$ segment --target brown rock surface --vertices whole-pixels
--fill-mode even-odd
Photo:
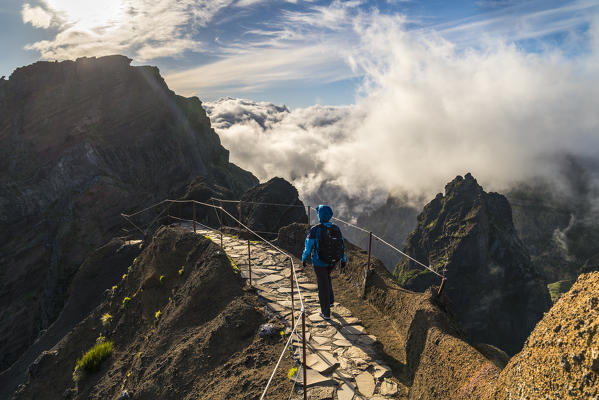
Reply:
[[[571,289],[561,297],[538,324],[526,342],[522,351],[512,358],[500,375],[495,395],[495,399],[531,398],[566,399],[593,399],[599,396],[599,323],[599,271],[581,275]]]
[[[132,269],[105,300],[49,352],[40,357],[31,369],[29,382],[18,390],[14,400],[34,399],[39,400],[61,399],[68,390],[72,399],[116,399],[124,389],[135,399],[252,399],[260,397],[284,344],[284,340],[278,334],[271,338],[258,336],[258,327],[266,321],[256,294],[244,288],[244,283],[220,248],[208,239],[180,228],[165,227],[158,230],[151,242],[138,257]],[[112,355],[103,362],[98,372],[84,375],[76,382],[72,376],[76,360],[95,343],[100,334],[115,344]],[[270,398],[287,398],[291,385],[286,374],[292,364],[290,358],[285,357],[268,392]],[[106,312],[112,316],[105,325],[100,319]],[[125,295],[131,299],[127,309],[122,306]],[[183,264],[185,268],[182,276],[177,272]]]
[[[252,175],[228,162],[228,151],[222,147],[198,99],[178,96],[169,90],[155,66],[130,67],[131,60],[121,55],[56,63],[40,62],[15,70],[8,80],[0,81],[0,321],[0,371],[9,367],[39,335],[40,331],[47,329],[60,313],[67,295],[69,284],[82,261],[89,252],[123,231],[120,212],[138,209],[170,196],[182,195],[185,187],[195,176],[203,175],[209,185],[219,185],[237,196],[258,182]]]

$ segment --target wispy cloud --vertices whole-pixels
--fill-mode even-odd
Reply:
[[[179,56],[186,50],[198,51],[203,45],[193,38],[195,31],[209,24],[219,11],[231,4],[233,0],[205,0],[201,1],[189,0],[107,0],[100,2],[93,1],[41,0],[38,6],[25,3],[22,10],[23,22],[42,28],[50,27],[56,16],[60,16],[61,22],[55,37],[49,40],[43,40],[28,45],[26,49],[39,51],[43,59],[72,59],[80,56],[119,53],[127,54],[139,61],[143,61],[153,58]]]
[[[407,31],[400,18],[376,14],[355,19],[353,25],[360,39],[354,44],[351,56],[355,69],[366,74],[363,96],[351,107],[312,107],[288,110],[265,104],[226,99],[206,105],[225,146],[231,150],[232,161],[255,172],[263,180],[277,175],[292,180],[304,196],[310,197],[331,184],[353,197],[369,199],[388,192],[407,192],[418,198],[428,198],[442,189],[444,184],[455,176],[470,171],[490,190],[501,190],[515,182],[535,177],[553,179],[560,174],[559,159],[566,155],[593,158],[599,145],[599,64],[597,60],[599,46],[592,47],[591,52],[568,58],[558,48],[548,48],[545,52],[532,54],[511,43],[498,40],[465,51],[439,34]],[[595,41],[599,40],[599,20],[580,39]]]

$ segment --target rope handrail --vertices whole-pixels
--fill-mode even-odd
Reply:
[[[436,271],[430,267],[424,264],[410,256],[396,247],[385,241],[385,240],[374,234],[373,233],[373,237],[377,240],[385,244],[407,258],[416,263],[435,274],[440,277],[444,279],[444,276],[440,274]]]
[[[121,216],[134,225],[129,218],[143,212],[156,207],[164,203],[193,203],[221,210],[249,232],[250,232],[273,248],[289,258],[291,262],[293,276],[297,289],[300,302],[302,309],[304,308],[303,295],[302,297],[300,287],[295,270],[295,264],[291,255],[268,240],[264,238],[247,226],[226,210],[223,207],[195,200],[184,200],[166,199],[145,208],[138,212],[131,214],[127,214],[121,213]]]
[[[370,231],[351,223],[335,217],[330,218],[357,229],[363,232],[370,234],[377,240],[386,245],[400,254],[404,256],[413,261],[419,265],[430,271],[443,279],[445,279],[444,275],[440,274],[429,266],[428,266],[421,262],[415,259],[399,249],[386,241],[379,236],[375,234]],[[315,208],[312,209],[316,210]]]
[[[291,317],[291,322],[293,323],[292,330],[262,394],[259,400],[263,400],[284,355],[291,342],[292,338],[298,328],[300,317],[302,320],[302,333],[305,328],[305,307],[304,302],[296,272],[295,264],[292,256],[284,250],[274,244],[260,235],[259,233],[268,234],[277,234],[274,232],[265,232],[255,231],[251,229],[240,220],[227,211],[222,205],[222,202],[237,203],[242,203],[241,200],[225,200],[211,197],[210,201],[219,201],[221,205],[211,204],[191,199],[185,200],[166,199],[151,205],[141,210],[131,214],[121,213],[121,216],[143,234],[147,233],[134,223],[131,218],[144,212],[166,203],[194,204],[193,220],[184,219],[167,214],[168,217],[178,220],[183,221],[193,222],[195,231],[195,224],[202,226],[209,230],[219,230],[196,221],[195,204],[207,207],[214,209],[221,226],[221,247],[222,245],[222,224],[218,210],[220,210],[227,215],[234,221],[238,223],[239,229],[243,228],[289,259],[291,263],[292,289],[295,283],[301,307],[299,316],[295,321]],[[443,279],[439,290],[439,296],[445,283],[444,269],[442,275],[430,267],[410,256],[372,232],[364,228],[338,218],[334,217],[332,219],[369,234],[371,243],[373,237],[377,240]],[[292,207],[305,207],[303,206],[286,204],[251,202],[243,202],[244,203]],[[368,265],[364,277],[364,285],[366,285],[367,272],[370,268],[370,262],[371,246],[369,242],[368,255]],[[160,212],[153,220],[150,224],[151,225],[169,208],[167,207]],[[304,361],[303,368],[306,369],[305,360],[305,333],[303,334],[304,352]],[[314,207],[308,206],[308,216],[310,209],[316,210]],[[292,393],[296,382],[295,381],[290,391]],[[249,239],[248,241],[248,261],[249,257]],[[250,268],[250,286],[251,284],[251,266]],[[304,372],[304,381],[306,380],[305,371]]]
[[[243,225],[248,231],[252,231],[222,207],[211,204],[200,202],[196,200],[173,200],[167,199],[147,207],[144,209],[132,214],[128,214],[120,213],[124,217],[131,217],[164,203],[164,202],[183,203],[192,202],[222,210],[241,225]],[[444,274],[440,274],[429,266],[415,259],[391,244],[377,235],[373,233],[373,237],[390,248],[440,277],[445,279]],[[371,231],[336,217],[332,217],[333,220],[340,222],[366,233],[371,233]],[[289,206],[296,206],[294,205],[272,203],[248,202],[247,203],[270,205]],[[241,202],[241,200],[226,200],[212,197],[211,200],[215,200],[225,202]],[[290,257],[290,255],[273,245],[269,242],[275,249]],[[308,205],[307,207],[316,211],[316,208]],[[263,232],[261,233],[276,234],[273,232]],[[141,229],[130,221],[137,229]],[[265,239],[256,234],[260,238],[265,241]]]
[[[225,203],[236,203],[253,204],[266,205],[277,206],[294,207],[298,207],[305,208],[305,205],[289,204],[278,203],[260,202],[251,201],[237,200],[230,200],[211,197],[210,200],[214,200],[219,201]]]
[[[304,311],[303,306],[299,316],[295,322],[294,327],[290,334],[285,346],[284,347],[272,373],[262,394],[259,400],[263,400],[271,383],[275,373],[282,359],[284,354],[288,347],[299,324],[299,320],[300,320]]]

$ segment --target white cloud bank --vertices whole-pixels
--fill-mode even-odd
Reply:
[[[352,25],[359,38],[348,58],[354,69],[364,71],[365,79],[361,97],[354,106],[344,107],[315,106],[291,111],[264,103],[227,99],[205,104],[225,147],[230,148],[232,161],[254,172],[262,180],[275,176],[282,176],[293,181],[304,196],[312,196],[324,181],[340,186],[350,195],[361,198],[379,198],[380,192],[409,192],[415,197],[428,199],[456,175],[471,172],[486,189],[501,190],[515,182],[535,177],[554,177],[559,166],[556,160],[567,154],[596,158],[599,153],[599,55],[597,25],[592,26],[584,39],[593,44],[588,53],[568,58],[556,49],[532,55],[513,45],[499,40],[489,41],[479,48],[458,49],[451,43],[432,33],[407,33],[399,18],[375,14],[356,16]]]

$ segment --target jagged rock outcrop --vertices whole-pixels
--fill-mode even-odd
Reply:
[[[192,178],[201,175],[212,185],[220,185],[238,196],[259,182],[253,175],[229,163],[227,150],[222,147],[198,99],[178,96],[168,89],[157,68],[145,66],[130,67],[131,60],[121,55],[56,63],[40,62],[15,70],[9,79],[0,82],[0,317],[0,371],[9,366],[58,315],[62,308],[70,281],[87,253],[121,232],[120,212],[139,209],[165,197],[181,195]]]
[[[537,398],[566,399],[596,399],[599,395],[599,295],[597,291],[599,284],[599,271],[581,275],[571,289],[561,297],[537,325],[525,344],[523,350],[512,358],[499,377],[494,399]]]
[[[440,271],[446,268],[447,283],[445,288],[457,317],[465,328],[473,342],[490,343],[512,354],[520,350],[525,339],[551,304],[545,284],[531,264],[528,252],[518,237],[513,225],[510,205],[504,196],[496,193],[486,193],[471,175],[467,174],[463,179],[460,175],[446,186],[444,196],[440,194],[426,206],[418,218],[418,227],[408,238],[405,249],[406,253]],[[405,258],[396,268],[395,273],[401,285],[410,289],[422,291],[433,284],[439,284],[439,278]]]
[[[138,400],[195,398],[210,399],[239,399],[258,398],[264,388],[285,341],[277,334],[282,325],[278,323],[275,338],[263,338],[258,335],[259,325],[269,321],[261,310],[262,306],[254,292],[245,288],[245,283],[220,247],[208,239],[181,228],[161,227],[149,241],[128,272],[109,293],[106,299],[52,349],[39,357],[29,370],[29,379],[16,393],[14,400],[37,399],[116,399],[125,389],[130,397]],[[113,343],[113,351],[96,373],[82,373],[78,380],[72,376],[76,361],[97,342],[98,336]],[[286,397],[289,392],[289,382],[285,373],[274,378],[268,394],[276,398]],[[291,361],[286,358],[280,366],[285,372],[290,368]]]
[[[241,213],[242,221],[250,228],[255,231],[262,232],[269,238],[274,238],[281,227],[286,226],[295,222],[303,223],[307,223],[307,217],[306,210],[303,204],[299,199],[297,190],[288,182],[282,178],[275,177],[265,183],[256,186],[245,192],[241,198]],[[268,203],[266,204],[256,204],[258,203]]]

